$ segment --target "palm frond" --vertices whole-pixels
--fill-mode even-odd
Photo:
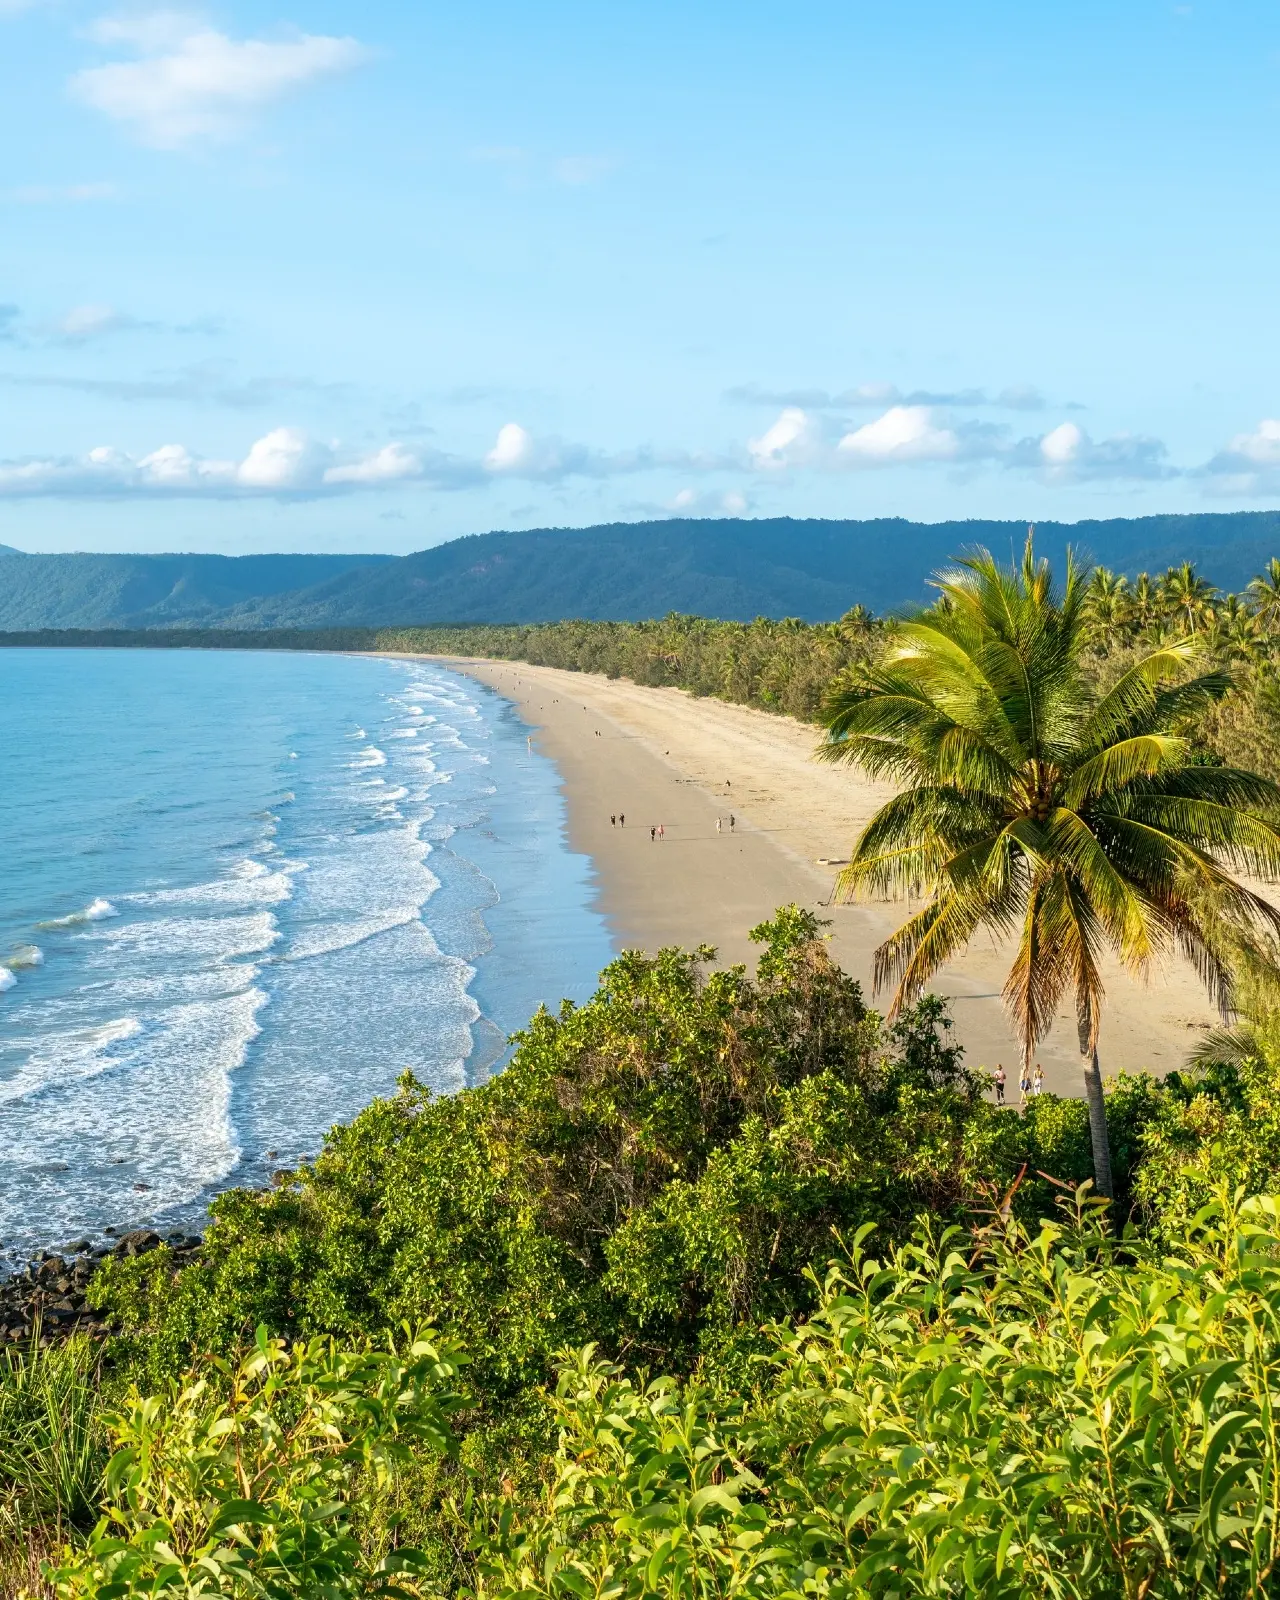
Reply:
[[[1061,795],[1062,805],[1076,811],[1099,796],[1124,788],[1138,778],[1155,777],[1180,764],[1186,752],[1186,741],[1171,735],[1150,733],[1124,739],[1108,745],[1079,765],[1067,780]]]

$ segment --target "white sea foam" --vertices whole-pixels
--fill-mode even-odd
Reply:
[[[51,1086],[93,1077],[110,1068],[120,1058],[116,1047],[142,1033],[144,1025],[137,1016],[126,1016],[91,1028],[67,1030],[37,1039],[15,1041],[29,1050],[22,1070],[0,1085],[0,1103],[11,1103],[25,1099]]]
[[[164,917],[137,921],[87,935],[99,946],[89,960],[96,966],[114,966],[118,958],[143,959],[182,957],[224,962],[264,952],[282,937],[270,911],[236,916],[192,917]]]
[[[16,986],[17,982],[16,976],[9,967],[0,965],[0,992],[3,992]]]
[[[417,739],[419,730],[412,727],[403,727],[391,731],[385,736],[389,739]]]
[[[306,870],[306,863],[293,861],[275,862],[269,867],[254,859],[244,859],[236,864],[226,877],[195,885],[139,893],[126,897],[131,903],[150,906],[196,904],[228,907],[278,904],[289,899],[293,892],[292,878],[296,873]]]
[[[60,918],[54,919],[38,924],[42,928],[49,929],[73,926],[78,924],[95,922],[119,916],[119,912],[109,899],[95,898],[90,904],[81,910]]]
[[[357,770],[380,767],[386,764],[387,757],[383,751],[372,745],[368,745],[358,753],[356,760],[348,764],[353,770]]]
[[[327,922],[302,931],[296,935],[284,957],[285,961],[301,961],[353,947],[391,929],[416,920],[419,915],[419,906],[406,906],[391,909],[348,922]]]
[[[38,946],[33,944],[21,944],[16,946],[3,964],[11,971],[21,971],[39,967],[44,964],[44,954]]]

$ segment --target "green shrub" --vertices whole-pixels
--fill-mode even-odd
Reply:
[[[510,1597],[805,1596],[1103,1600],[1222,1595],[1257,1600],[1271,1592],[1280,1548],[1280,1198],[1263,1196],[1202,1226],[1174,1260],[1126,1262],[1086,1215],[1029,1233],[1016,1222],[976,1240],[955,1230],[899,1247],[881,1262],[867,1251],[864,1229],[847,1265],[829,1273],[817,1312],[807,1324],[781,1326],[757,1396],[731,1400],[667,1379],[642,1387],[586,1352],[563,1371],[558,1397],[561,1431],[554,1481],[537,1503],[498,1505],[476,1545],[485,1600]]]
[[[549,1376],[557,1349],[589,1339],[651,1366],[680,1371],[754,1343],[759,1323],[810,1302],[806,1268],[830,1254],[831,1232],[869,1218],[902,1235],[922,1210],[957,1217],[982,1182],[1009,1183],[1026,1139],[1017,1117],[988,1105],[980,1076],[964,1068],[940,1003],[930,998],[887,1029],[826,954],[815,918],[791,907],[753,933],[764,949],[754,981],[740,968],[707,973],[704,952],[627,953],[610,965],[588,1004],[534,1017],[505,1073],[487,1085],[438,1101],[412,1081],[329,1136],[319,1160],[270,1193],[233,1192],[216,1201],[201,1261],[175,1276],[166,1251],[110,1265],[94,1286],[157,1377],[177,1369],[196,1350],[223,1350],[260,1321],[281,1334],[361,1336],[406,1320],[444,1326],[472,1353],[477,1394],[506,1404]]]
[[[457,1352],[423,1337],[408,1338],[400,1348],[342,1350],[322,1339],[287,1347],[259,1330],[253,1350],[235,1369],[213,1360],[156,1396],[133,1395],[106,1421],[115,1448],[105,1475],[106,1509],[89,1541],[49,1573],[49,1581],[66,1600],[195,1594],[286,1597],[395,1595],[397,1575],[423,1566],[421,1554],[409,1548],[372,1550],[359,1531],[377,1522],[375,1504],[399,1465],[412,1460],[412,1446],[444,1453],[455,1448],[448,1417],[459,1407]]]

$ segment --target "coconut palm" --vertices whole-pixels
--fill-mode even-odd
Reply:
[[[865,827],[836,883],[840,896],[925,896],[925,903],[876,951],[875,984],[894,983],[893,1011],[901,1009],[981,928],[1018,939],[1003,996],[1028,1064],[1066,992],[1074,996],[1098,1191],[1113,1192],[1097,1044],[1104,994],[1098,962],[1107,948],[1137,977],[1175,946],[1191,958],[1220,1006],[1231,999],[1231,966],[1222,956],[1224,928],[1246,941],[1280,929],[1280,912],[1232,876],[1242,869],[1273,877],[1280,869],[1280,835],[1266,814],[1280,805],[1280,788],[1247,771],[1193,764],[1191,742],[1174,730],[1230,686],[1229,676],[1214,672],[1187,677],[1198,645],[1190,638],[1155,647],[1104,691],[1083,673],[1085,574],[1070,560],[1060,594],[1029,539],[1021,569],[1005,569],[983,550],[935,580],[944,602],[903,625],[881,663],[837,684],[826,705],[824,756],[904,786]]]
[[[1133,586],[1130,608],[1130,616],[1138,625],[1144,631],[1152,627],[1160,613],[1160,600],[1157,586],[1148,573],[1143,572],[1138,575]]]
[[[1085,604],[1089,619],[1097,632],[1103,635],[1109,634],[1127,620],[1131,609],[1131,599],[1127,578],[1104,567],[1098,567],[1093,570],[1087,586]]]
[[[1265,571],[1250,581],[1246,591],[1250,608],[1263,626],[1273,629],[1280,627],[1280,559],[1272,557]]]
[[[1197,575],[1193,562],[1183,562],[1178,568],[1169,568],[1160,584],[1162,597],[1172,613],[1178,615],[1187,632],[1192,634],[1202,622],[1217,592],[1216,587]]]

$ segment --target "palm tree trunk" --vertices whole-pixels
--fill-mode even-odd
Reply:
[[[1086,1002],[1079,1012],[1079,1040],[1089,1117],[1093,1159],[1095,1192],[1109,1200],[1114,1198],[1104,1094],[1096,1044],[1093,1034],[1091,1009]]]

